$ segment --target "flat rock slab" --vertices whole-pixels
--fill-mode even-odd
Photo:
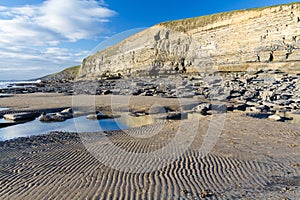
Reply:
[[[14,121],[22,121],[35,119],[37,116],[37,114],[35,113],[23,112],[23,113],[7,114],[6,113],[3,117],[5,118],[3,119]]]
[[[92,120],[96,120],[111,119],[119,118],[122,116],[118,115],[112,115],[96,114],[91,114],[87,116],[87,119]]]
[[[186,112],[182,113],[174,112],[169,112],[167,116],[167,119],[172,120],[178,120],[187,119],[188,114]]]

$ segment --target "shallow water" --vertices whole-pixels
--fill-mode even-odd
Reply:
[[[21,86],[16,86],[16,84],[28,84],[24,86],[21,87],[27,87],[31,85],[29,84],[31,84],[35,85],[33,84],[40,82],[38,81],[23,81],[19,80],[13,81],[15,80],[10,81],[4,80],[0,80],[0,89],[10,88],[19,87]]]
[[[114,119],[94,120],[89,120],[84,116],[69,119],[63,122],[50,122],[52,123],[39,122],[38,118],[32,121],[21,124],[11,126],[4,128],[0,128],[0,141],[2,141],[20,137],[26,137],[35,135],[39,135],[48,133],[52,131],[58,131],[75,132],[79,133],[84,132],[94,132],[114,130],[119,130],[126,129],[130,127],[137,127],[152,124],[158,121],[166,120],[164,115],[164,118],[159,118],[162,116],[150,115],[146,115],[137,117],[129,115],[129,113],[126,112],[122,113],[113,113],[122,117]],[[1,118],[0,123],[7,123],[11,122]],[[189,115],[188,118],[198,118],[198,115]]]
[[[121,119],[120,119],[122,122],[130,127],[137,127],[152,124],[156,121],[152,116],[148,115],[141,116],[137,117],[134,117],[127,114],[129,113],[117,113],[121,115]]]
[[[86,119],[86,116],[82,116],[75,118],[69,119],[63,122],[55,122],[47,123],[38,121],[38,118],[32,121],[25,123],[7,127],[5,128],[0,128],[0,141],[2,141],[20,137],[27,137],[29,136],[45,134],[52,131],[80,132],[92,132],[112,130],[119,130],[129,128],[118,119],[91,120]],[[10,122],[3,119],[0,119],[0,122]]]

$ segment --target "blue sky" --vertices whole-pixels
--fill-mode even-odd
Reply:
[[[48,0],[44,1],[40,0],[0,0],[0,80],[26,79],[35,78],[62,70],[67,67],[80,64],[81,60],[90,54],[94,48],[98,46],[106,39],[118,33],[132,29],[150,27],[160,22],[205,15],[215,13],[257,7],[288,3],[296,1],[274,0],[233,0],[229,1],[217,0],[211,2],[200,0],[186,0],[182,1],[176,0],[169,1],[161,0],[153,0],[149,1],[137,0],[124,0],[120,1],[112,0]]]

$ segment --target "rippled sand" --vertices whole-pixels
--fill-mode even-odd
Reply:
[[[0,199],[131,199],[296,199],[300,199],[300,128],[299,124],[276,122],[265,119],[257,119],[248,117],[241,113],[228,113],[224,115],[214,115],[200,119],[192,119],[169,122],[156,123],[123,131],[114,131],[95,133],[53,133],[45,135],[0,142]]]

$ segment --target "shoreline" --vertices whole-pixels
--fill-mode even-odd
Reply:
[[[63,94],[45,93],[35,93],[31,94],[17,94],[7,98],[0,99],[0,104],[7,108],[9,104],[11,109],[0,111],[0,117],[2,117],[6,114],[29,113],[57,113],[63,110],[71,108],[76,109],[73,118],[75,119],[79,116],[86,116],[100,111],[101,112],[108,116],[122,116],[121,122],[130,127],[140,126],[155,123],[156,119],[161,118],[167,120],[168,116],[175,116],[174,120],[198,118],[199,119],[206,118],[215,113],[221,112],[227,115],[231,112],[231,114],[247,116],[250,118],[256,118],[268,121],[272,120],[267,118],[273,114],[247,111],[241,111],[238,109],[235,111],[229,110],[228,103],[224,104],[224,102],[210,102],[209,104],[195,98],[182,98],[178,99],[174,98],[167,98],[143,96],[102,95],[98,96],[90,95],[76,95],[72,96]],[[285,117],[294,121],[286,120],[285,123],[298,123],[300,115],[296,113],[292,115],[289,113],[283,113]],[[198,109],[197,105],[202,105],[206,106],[211,104],[218,107],[213,108],[205,112],[195,110],[196,107]],[[225,110],[221,111],[222,108],[217,105],[225,105]],[[80,103],[85,100],[87,99],[88,104],[84,103]],[[89,103],[94,106],[87,107]],[[11,123],[12,126],[19,123]],[[75,101],[79,102],[77,107]],[[275,119],[274,121],[284,121]]]

